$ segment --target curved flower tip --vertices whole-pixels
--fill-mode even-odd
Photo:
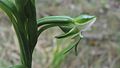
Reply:
[[[80,31],[79,34],[80,38],[83,38],[84,37],[82,33],[82,31]]]
[[[80,32],[79,34],[81,38],[83,37],[82,32],[86,31],[91,29],[91,27],[94,23],[96,21],[96,17],[94,16],[84,15],[80,15],[82,16],[77,17],[75,20],[77,24],[78,25],[76,25],[78,29]]]
[[[74,19],[76,25],[83,24],[84,24],[89,21],[97,17],[89,15],[87,15],[83,14],[85,15],[81,15],[75,18]]]
[[[90,30],[92,25],[93,25],[96,20],[96,17],[90,20],[84,24],[83,25],[84,27],[83,28],[81,31],[85,31]],[[82,26],[82,25],[81,25],[81,26]]]

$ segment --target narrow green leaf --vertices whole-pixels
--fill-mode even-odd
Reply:
[[[10,15],[8,14],[10,14],[16,17],[16,19],[18,15],[17,10],[13,2],[8,0],[0,0],[0,7],[3,11],[4,9],[4,13],[5,11],[8,16]]]
[[[4,3],[9,1],[3,0],[5,1],[1,0],[0,1],[0,7],[9,17],[9,18],[13,17],[13,13],[11,9],[8,5],[7,5]]]
[[[28,19],[27,18],[26,28],[28,28],[27,31],[29,39],[30,44],[33,48],[37,42],[37,27],[36,14],[36,10],[35,5],[33,5],[31,1],[28,1],[26,5],[25,6],[25,14]],[[33,40],[34,40],[34,41],[33,42]]]

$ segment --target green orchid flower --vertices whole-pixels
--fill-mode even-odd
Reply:
[[[95,16],[85,15],[80,15],[79,17],[73,18],[72,18],[68,16],[50,16],[42,18],[37,21],[38,25],[38,26],[43,26],[40,30],[39,29],[39,34],[46,29],[52,27],[57,26],[65,33],[55,37],[58,39],[65,38],[70,36],[74,36],[71,38],[74,39],[77,37],[77,40],[75,41],[79,41],[77,42],[75,42],[72,47],[65,52],[66,53],[70,50],[75,47],[75,52],[77,56],[77,46],[79,42],[81,38],[83,38],[82,32],[87,30],[90,29],[91,25],[95,22],[96,18]],[[47,25],[45,26],[42,25]]]

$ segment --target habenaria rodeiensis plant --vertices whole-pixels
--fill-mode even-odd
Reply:
[[[75,52],[77,53],[77,47],[78,43],[82,37],[81,32],[86,30],[96,19],[96,17],[95,16],[85,15],[81,15],[75,18],[72,18],[68,16],[49,16],[42,18],[38,20],[36,20],[36,13],[35,0],[0,0],[0,7],[7,15],[11,21],[11,22],[13,25],[18,38],[20,49],[20,55],[21,63],[22,64],[16,65],[10,68],[31,68],[32,62],[32,54],[36,45],[37,41],[38,38],[41,33],[45,30],[51,27],[59,26],[58,27],[65,33],[63,34],[55,37],[59,39],[64,38],[71,36],[72,38],[76,40],[71,48],[67,50],[66,51],[65,53],[72,49],[73,48],[75,48]]]

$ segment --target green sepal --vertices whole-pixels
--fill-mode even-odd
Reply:
[[[77,57],[78,53],[78,49],[77,48],[79,43],[82,38],[78,35],[78,36],[75,37],[78,38],[78,39],[75,46],[75,54]]]
[[[71,36],[79,32],[77,28],[75,27],[73,28],[68,32],[64,34],[62,34],[58,36],[56,36],[57,39],[64,38]]]
[[[38,31],[38,36],[44,31],[49,28],[56,26],[57,25],[50,25],[49,24],[42,26]]]
[[[66,48],[66,51],[64,51],[64,55],[65,54],[69,52],[74,48],[75,48],[75,53],[76,57],[78,53],[77,51],[77,47],[81,39],[79,36],[75,36],[79,39],[75,39],[75,42],[74,42]]]
[[[67,26],[59,26],[60,29],[65,33],[69,32],[72,28],[73,27]]]

